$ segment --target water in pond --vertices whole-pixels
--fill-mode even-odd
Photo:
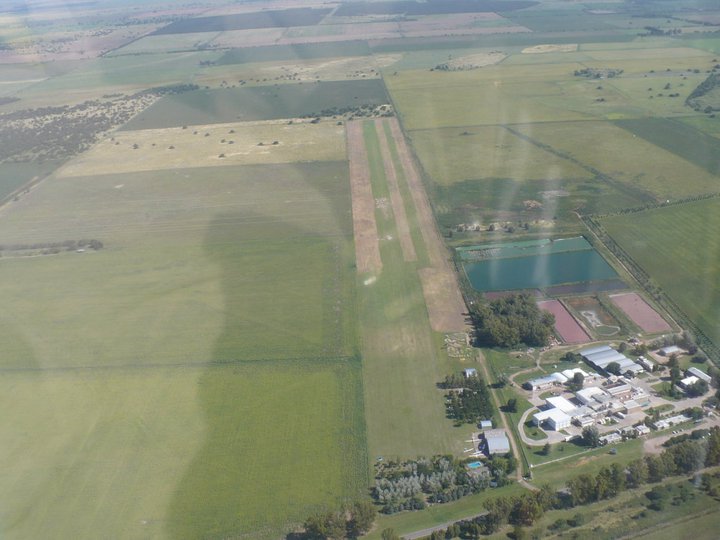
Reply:
[[[617,278],[617,274],[603,258],[583,239],[584,246],[578,242],[574,242],[576,250],[558,250],[546,247],[538,249],[526,249],[531,246],[524,245],[522,250],[510,248],[506,245],[496,251],[491,249],[490,253],[501,254],[513,253],[514,256],[495,258],[487,258],[471,261],[466,259],[463,266],[471,284],[477,291],[492,291],[539,288],[569,283],[599,281]],[[520,255],[519,251],[525,251],[528,255]]]

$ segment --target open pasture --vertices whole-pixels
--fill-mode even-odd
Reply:
[[[588,178],[592,175],[577,165],[552,154],[518,137],[502,127],[496,126],[470,126],[463,128],[448,128],[433,130],[420,130],[411,132],[412,142],[425,171],[440,185],[450,185],[460,181],[472,179],[505,178],[517,181],[536,180],[550,181],[571,178]]]
[[[367,80],[319,82],[315,83],[239,88],[203,89],[165,97],[125,125],[127,130],[225,123],[232,119],[243,121],[264,120],[318,115],[325,109],[386,104],[388,100],[382,80]]]
[[[222,166],[268,164],[317,161],[340,161],[345,158],[344,127],[338,126],[335,121],[312,124],[308,121],[289,124],[285,121],[259,121],[253,122],[194,126],[187,128],[178,127],[115,132],[78,157],[59,171],[59,175],[65,177],[123,173],[154,170]]]
[[[350,205],[346,163],[325,163],[207,168],[51,179],[3,210],[2,244],[24,244],[94,238],[105,244],[101,251],[28,257],[4,255],[0,269],[0,294],[9,309],[0,329],[9,343],[1,365],[19,367],[33,360],[44,367],[153,364],[348,355],[355,352]],[[208,347],[215,339],[224,317],[234,330],[211,351]],[[83,339],[77,339],[77,328],[83,328]]]
[[[360,372],[357,361],[338,360],[204,367],[141,367],[117,370],[68,370],[3,373],[0,383],[4,416],[0,423],[0,435],[5,443],[0,451],[0,462],[6,465],[0,495],[4,517],[0,530],[7,539],[62,537],[84,538],[111,537],[121,530],[131,537],[180,538],[247,535],[256,538],[277,538],[317,508],[360,496],[367,482]]]
[[[247,13],[240,13],[190,18],[178,20],[155,31],[154,35],[208,32],[217,32],[229,30],[235,30],[313,25],[319,23],[324,17],[330,13],[331,9],[295,8],[290,9],[262,11]]]
[[[716,232],[720,222],[720,199],[710,199],[602,219],[601,223],[612,237],[651,277],[702,331],[716,343],[720,343],[720,311],[720,269],[717,262],[720,254],[720,245]]]
[[[717,191],[718,177],[687,161],[610,123],[600,122],[557,122],[549,124],[538,124],[513,127],[518,131],[585,165],[597,170],[628,186],[651,194],[660,199],[679,197]]]
[[[31,162],[5,162],[0,165],[0,200],[4,199],[21,187],[30,182],[38,180],[51,172],[59,164],[52,162],[45,162],[41,163]]]

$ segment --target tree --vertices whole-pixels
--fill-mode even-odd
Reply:
[[[354,536],[360,536],[370,530],[375,520],[377,514],[377,510],[375,506],[372,502],[365,500],[361,501],[358,501],[353,504],[350,510],[352,516],[349,525]]]
[[[607,372],[617,375],[621,375],[621,369],[619,363],[615,362],[610,362],[605,368]]]
[[[518,412],[517,411],[517,399],[515,398],[510,398],[507,403],[506,408],[507,412],[514,413]]]
[[[600,444],[600,439],[599,432],[597,427],[593,425],[583,428],[582,433],[582,440],[585,445],[591,447],[598,447]]]
[[[687,395],[690,397],[695,397],[704,395],[708,391],[709,387],[707,382],[701,379],[700,379],[686,388]]]
[[[550,454],[551,448],[550,444],[548,443],[546,443],[543,447],[541,451],[541,453],[543,456],[547,456]]]
[[[576,392],[582,389],[584,385],[584,375],[581,373],[574,373],[573,378],[568,383],[568,387],[571,391]]]
[[[648,476],[648,469],[646,463],[643,459],[638,459],[629,463],[627,467],[627,485],[631,488],[636,488],[647,482]]]

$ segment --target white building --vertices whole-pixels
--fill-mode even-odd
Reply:
[[[567,382],[569,379],[560,373],[553,373],[544,377],[533,379],[525,383],[523,386],[528,387],[533,391],[546,389],[555,386],[561,385]]]
[[[698,377],[694,376],[689,376],[679,381],[679,385],[683,388],[687,389],[690,386],[694,384],[700,380]]]
[[[545,401],[554,407],[569,415],[572,416],[572,414],[577,408],[575,405],[565,398],[560,396],[554,396],[552,397],[548,397]]]
[[[703,380],[708,383],[710,383],[712,379],[709,375],[699,369],[695,367],[691,367],[687,370],[686,375],[698,377],[696,378]]]
[[[533,415],[533,423],[538,426],[546,422],[553,430],[558,431],[571,425],[571,417],[559,409],[555,408],[551,408]]]
[[[575,394],[576,398],[584,405],[589,406],[593,406],[608,401],[611,397],[603,389],[595,386],[591,386],[582,389]]]

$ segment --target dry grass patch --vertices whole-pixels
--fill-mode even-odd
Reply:
[[[525,48],[521,52],[524,54],[541,54],[545,53],[568,52],[574,52],[578,50],[578,44],[543,44]]]
[[[62,169],[58,174],[65,177],[200,167],[260,164],[289,163],[301,161],[341,161],[345,159],[344,127],[334,122],[321,122],[313,125],[308,121],[263,121],[127,131],[122,131],[112,134]]]

